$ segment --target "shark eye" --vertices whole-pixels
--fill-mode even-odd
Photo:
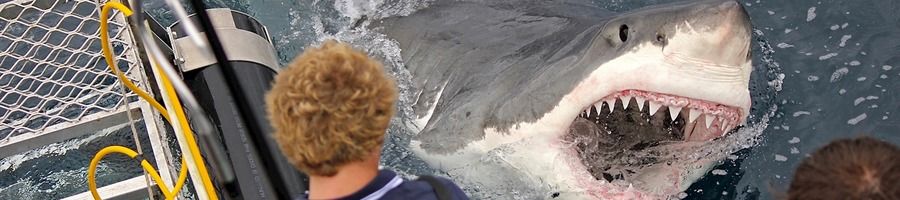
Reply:
[[[667,45],[667,39],[665,35],[663,34],[657,34],[656,39],[657,43],[661,44],[662,45]]]
[[[629,29],[627,25],[624,24],[620,26],[619,33],[619,37],[622,42],[623,42],[627,41],[628,37],[628,32]]]

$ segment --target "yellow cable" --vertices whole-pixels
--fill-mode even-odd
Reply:
[[[147,101],[156,109],[160,112],[167,121],[172,121],[166,109],[146,92],[139,88],[132,82],[121,72],[118,69],[117,65],[114,61],[114,56],[111,51],[109,42],[107,16],[111,8],[119,10],[126,16],[130,16],[133,12],[122,4],[116,1],[112,1],[102,6],[100,17],[100,27],[101,47],[107,64],[109,68],[118,78],[124,85],[136,93],[138,96]]]
[[[138,154],[130,149],[124,147],[118,146],[110,146],[100,150],[92,159],[89,165],[88,170],[88,186],[92,195],[95,200],[99,200],[100,198],[99,194],[96,190],[95,175],[95,169],[100,160],[106,155],[114,152],[121,153],[127,155],[131,158],[133,158]]]
[[[133,12],[121,3],[113,1],[104,5],[101,11],[100,21],[101,41],[103,53],[110,69],[124,85],[134,91],[138,96],[147,101],[162,114],[165,119],[170,123],[172,122],[167,110],[144,91],[139,88],[134,84],[118,70],[109,46],[107,16],[111,8],[122,11],[125,16],[130,16]],[[198,159],[198,166],[202,181],[210,198],[216,200],[217,198],[216,194],[203,162],[186,118],[169,80],[163,73],[161,78],[165,87],[167,94],[171,95],[178,121],[184,131],[192,155]],[[174,189],[170,192],[168,187],[162,180],[155,168],[146,160],[142,159],[141,164],[144,169],[150,174],[152,179],[156,182],[166,199],[173,199],[180,191],[187,179],[187,166],[183,157],[182,160],[181,169]],[[125,147],[119,146],[111,146],[103,149],[95,155],[88,168],[88,185],[94,199],[100,200],[100,196],[96,189],[95,177],[96,167],[105,155],[112,153],[122,153],[127,155],[132,158],[138,156],[136,152]]]
[[[194,159],[195,164],[197,167],[202,180],[201,180],[209,198],[213,200],[217,200],[217,194],[213,186],[203,159],[193,135],[193,133],[187,121],[182,119],[186,118],[183,109],[175,91],[169,80],[171,80],[163,73],[158,73],[165,91],[169,97],[173,97],[171,103],[176,115],[179,120],[180,125],[183,129],[183,133],[190,152]],[[159,66],[155,64],[155,60],[151,59],[155,68]]]
[[[96,168],[101,160],[107,155],[111,153],[119,153],[124,154],[133,159],[138,155],[138,153],[128,148],[121,146],[110,146],[102,149],[93,157],[88,167],[88,185],[91,193],[94,199],[100,199],[99,193],[96,189]],[[172,192],[169,191],[168,187],[158,174],[158,173],[148,161],[142,158],[141,163],[144,170],[147,170],[153,180],[156,182],[166,199],[173,199],[180,192],[181,186],[186,182],[187,172],[186,174],[187,168],[184,159],[182,159],[181,170],[176,186]]]

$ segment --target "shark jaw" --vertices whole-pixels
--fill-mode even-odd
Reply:
[[[473,168],[473,163],[487,160],[498,160],[509,168],[523,173],[524,184],[538,186],[537,191],[555,193],[566,199],[654,199],[665,198],[683,191],[704,174],[721,158],[685,153],[707,151],[704,145],[709,141],[724,136],[744,123],[749,113],[750,99],[748,87],[751,68],[749,57],[749,37],[727,45],[715,45],[721,52],[736,54],[727,56],[705,55],[693,46],[711,39],[724,38],[722,30],[695,30],[686,22],[668,41],[668,45],[662,46],[649,42],[638,45],[614,59],[593,65],[597,68],[579,82],[572,91],[564,96],[553,109],[534,122],[523,122],[506,129],[491,127],[485,129],[485,137],[454,153],[439,155],[427,153],[416,140],[411,142],[412,150],[433,166],[438,166],[464,182],[489,187],[498,187]],[[618,159],[633,159],[640,156],[656,158],[673,157],[677,159],[656,159],[655,161],[629,165],[622,162],[609,165],[627,172],[599,171],[591,165],[596,162],[612,162],[585,155],[585,148],[578,148],[579,143],[571,138],[579,120],[602,126],[596,117],[617,112],[643,116],[658,117],[673,121],[680,120],[682,124],[665,128],[681,130],[670,140],[653,141],[654,145],[636,150]],[[629,137],[648,133],[640,132],[621,132],[616,134]]]

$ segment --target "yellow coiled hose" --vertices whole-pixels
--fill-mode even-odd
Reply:
[[[125,16],[129,16],[134,13],[128,8],[115,0],[107,3],[102,7],[100,15],[100,27],[102,51],[105,57],[105,60],[111,70],[124,85],[133,91],[141,98],[150,103],[152,107],[159,111],[162,115],[169,123],[173,123],[172,118],[166,109],[146,92],[139,88],[122,73],[118,69],[114,60],[114,56],[109,46],[108,25],[108,16],[110,9],[115,9],[120,10]],[[159,75],[165,91],[172,99],[173,108],[176,114],[175,118],[181,127],[186,139],[190,153],[196,160],[196,164],[205,189],[209,198],[214,200],[218,199],[216,193],[206,169],[183,110],[171,84],[165,74],[157,74]],[[153,166],[145,159],[141,158],[141,165],[148,173],[155,182],[166,199],[174,199],[181,189],[186,181],[187,177],[187,164],[182,156],[181,163],[181,168],[174,188],[170,190]],[[134,159],[138,156],[138,153],[131,149],[120,146],[110,146],[102,149],[94,156],[88,168],[88,183],[89,189],[94,199],[99,200],[101,199],[97,191],[95,179],[96,177],[96,168],[100,161],[107,155],[113,153],[119,153],[124,154]],[[151,59],[153,67],[157,67],[155,61]]]
[[[95,176],[96,167],[105,156],[111,153],[119,153],[127,155],[131,158],[134,158],[139,154],[131,149],[121,146],[109,146],[100,150],[91,161],[88,171],[88,184],[93,197],[95,199],[99,200],[100,198],[99,194],[96,189]],[[182,158],[182,162],[179,176],[173,191],[169,191],[168,187],[158,174],[154,167],[145,159],[141,159],[141,165],[148,173],[155,182],[156,182],[166,199],[173,199],[180,191],[186,181],[187,175],[187,166]]]

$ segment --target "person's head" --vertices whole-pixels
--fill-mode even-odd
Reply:
[[[836,140],[814,152],[800,164],[796,170],[793,180],[788,191],[788,199],[850,199],[877,200],[900,199],[900,149],[892,144],[868,137]]]
[[[300,170],[312,176],[334,176],[341,166],[352,163],[375,160],[376,166],[385,132],[394,113],[394,104],[397,94],[394,81],[383,71],[381,63],[369,57],[363,52],[356,50],[345,44],[333,41],[327,41],[320,48],[310,47],[279,72],[266,98],[268,116],[274,129],[274,137],[282,151],[291,163]]]

